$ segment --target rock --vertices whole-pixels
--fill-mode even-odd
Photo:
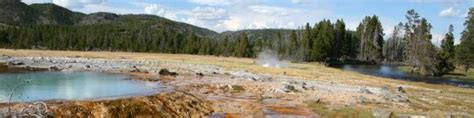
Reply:
[[[284,92],[297,92],[299,91],[295,89],[297,88],[292,85],[285,85],[283,89]]]
[[[16,66],[21,65],[25,65],[25,63],[21,62],[8,62],[7,65],[12,65]]]
[[[317,104],[321,103],[321,101],[320,97],[316,96],[315,99],[315,103],[319,103]]]
[[[196,75],[200,77],[204,77],[204,74],[202,73],[196,73]]]
[[[405,102],[410,102],[408,98],[403,94],[402,94],[386,93],[382,95],[383,98],[389,101],[396,102],[402,102],[407,103]]]
[[[59,68],[55,66],[51,66],[50,68],[49,66],[49,70],[56,71],[60,71],[60,69]]]
[[[373,111],[372,109],[373,116],[377,118],[390,118],[394,116],[393,112],[385,110],[378,109],[374,109]]]
[[[86,68],[91,68],[91,66],[90,65],[86,65]]]
[[[405,89],[401,86],[400,85],[397,89],[397,92],[400,93],[406,93]]]
[[[171,72],[167,69],[161,69],[159,72],[160,75],[163,76],[176,76],[179,75],[175,72]]]
[[[368,89],[366,87],[362,87],[361,89],[360,87],[359,93],[369,94],[373,94],[373,92],[372,92]]]
[[[357,103],[359,103],[363,104],[368,102],[367,98],[366,98],[362,96],[358,96],[360,97],[357,97]]]
[[[130,71],[131,72],[139,72],[141,71],[137,68],[135,68]]]
[[[399,95],[395,95],[394,98],[393,96],[391,100],[395,102],[409,102],[409,100],[403,96]]]
[[[0,58],[4,60],[9,59],[12,57],[4,54],[3,53],[0,57]]]

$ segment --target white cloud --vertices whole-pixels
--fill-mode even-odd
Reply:
[[[20,0],[23,2],[27,4],[40,3],[49,3],[52,1],[50,0]]]
[[[193,6],[191,9],[187,8],[181,8],[173,6],[167,6],[154,2],[146,2],[143,0],[127,0],[123,1],[101,0],[23,0],[29,3],[46,2],[54,3],[68,8],[72,10],[86,13],[103,12],[109,12],[121,14],[151,14],[161,16],[172,20],[184,22],[198,26],[211,29],[220,32],[230,30],[238,30],[250,28],[256,29],[267,28],[296,28],[303,25],[307,22],[313,23],[324,18],[330,17],[331,13],[326,7],[321,7],[318,5],[313,6],[310,8],[301,9],[290,6],[280,6],[277,4],[270,5],[264,1],[258,0],[185,0]],[[312,0],[291,0],[290,2],[295,4],[300,3],[307,3]],[[117,6],[125,3],[129,6],[123,7]]]
[[[269,6],[260,5],[257,5],[253,6],[249,6],[249,10],[250,9],[254,12],[260,13],[263,14],[275,15],[282,16],[288,16],[288,15],[296,13],[300,11],[300,10],[285,8],[281,7]]]
[[[242,28],[243,21],[240,17],[232,16],[231,17],[223,22],[225,26],[224,27],[228,30],[237,30]]]
[[[207,7],[197,7],[193,9],[192,9],[190,13],[185,13],[184,11],[184,15],[186,15],[190,18],[185,19],[185,22],[202,27],[204,27],[216,30],[217,29],[222,28],[224,22],[228,17],[227,11],[226,10],[221,8]]]
[[[165,11],[160,5],[156,4],[151,4],[147,6],[146,6],[144,10],[146,14],[150,14],[159,16],[163,16],[167,13]]]
[[[230,1],[228,0],[190,0],[190,2],[198,4],[211,5],[229,5],[230,3]]]
[[[203,7],[205,8],[199,7],[197,7],[192,10],[192,17],[199,20],[222,20],[226,15],[226,10],[222,9],[219,9],[211,7]]]
[[[312,2],[312,0],[290,0],[292,3],[297,4],[306,4]]]
[[[101,4],[107,1],[108,0],[52,0],[52,3],[65,7],[70,8],[82,8],[88,5],[92,5]]]
[[[452,7],[449,7],[449,8],[442,10],[439,14],[439,16],[444,17],[450,17],[457,16],[459,13],[460,12]]]

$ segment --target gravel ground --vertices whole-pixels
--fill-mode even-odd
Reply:
[[[143,73],[150,77],[160,78],[159,71],[164,68],[168,69],[179,74],[174,80],[163,84],[165,85],[172,86],[179,90],[186,91],[192,94],[202,96],[208,100],[213,101],[214,114],[217,115],[228,113],[239,114],[253,114],[259,116],[289,115],[318,116],[307,108],[308,102],[323,102],[328,104],[357,106],[363,104],[383,104],[394,107],[408,107],[408,97],[402,92],[396,90],[383,87],[374,87],[366,86],[348,85],[341,83],[317,81],[318,80],[306,80],[301,78],[282,75],[258,74],[243,70],[235,69],[230,70],[211,65],[179,63],[175,62],[147,61],[135,61],[124,59],[96,59],[77,57],[11,57],[3,54],[0,58],[0,63],[5,63],[9,65],[24,67],[29,67],[46,68],[57,71],[88,71],[118,73]],[[297,109],[288,113],[279,113],[277,109],[288,108]]]

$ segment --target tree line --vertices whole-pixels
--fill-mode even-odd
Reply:
[[[390,62],[399,62],[412,67],[412,71],[427,75],[438,76],[449,73],[455,69],[457,64],[463,66],[466,73],[474,62],[472,58],[474,55],[474,45],[472,45],[474,40],[473,29],[474,31],[474,8],[470,8],[468,15],[464,24],[465,29],[462,33],[461,42],[459,45],[454,45],[453,25],[448,26],[448,31],[445,35],[439,48],[431,43],[432,37],[431,31],[432,27],[428,20],[422,17],[414,10],[409,10],[405,16],[407,21],[401,22],[396,26],[394,28],[392,35],[385,41],[383,52],[385,61]]]
[[[190,54],[244,57],[255,57],[258,52],[269,49],[278,52],[282,58],[296,61],[315,62],[321,62],[326,64],[343,63],[350,61],[357,61],[375,63],[397,62],[413,67],[413,71],[419,72],[426,75],[441,75],[454,70],[456,65],[463,65],[466,71],[474,64],[474,8],[471,8],[466,18],[465,29],[462,34],[461,43],[455,47],[453,29],[452,24],[440,47],[434,46],[431,42],[432,36],[430,32],[432,27],[428,20],[422,17],[414,10],[409,10],[406,15],[406,21],[398,24],[391,35],[385,41],[382,24],[376,15],[365,17],[355,31],[347,30],[343,19],[338,19],[334,23],[329,20],[323,20],[313,25],[308,23],[301,28],[289,31],[287,35],[279,33],[272,39],[256,38],[250,39],[246,32],[240,32],[237,37],[212,37],[198,36],[191,32],[172,32],[165,30],[155,29],[147,27],[149,23],[145,24],[135,23],[125,25],[109,24],[73,25],[0,25],[0,48],[31,49],[71,50],[94,51],[115,51]]]

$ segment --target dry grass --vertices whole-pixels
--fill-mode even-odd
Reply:
[[[374,117],[370,110],[363,108],[342,107],[338,108],[333,108],[327,107],[328,105],[317,103],[311,103],[309,106],[313,111],[322,117],[327,118],[370,118]]]

